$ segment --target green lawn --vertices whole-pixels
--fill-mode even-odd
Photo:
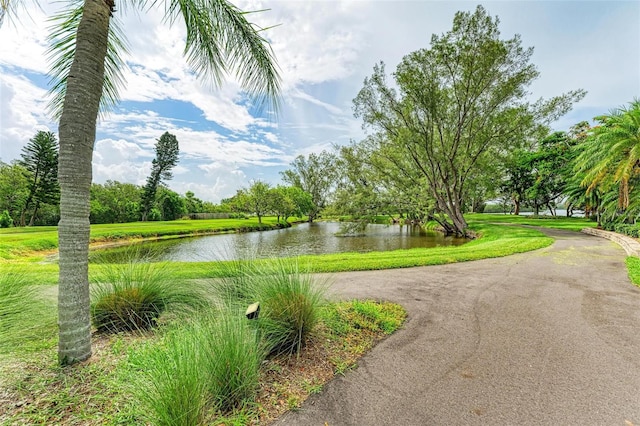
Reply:
[[[496,214],[473,214],[467,216],[471,228],[480,237],[462,246],[429,248],[363,253],[343,253],[301,257],[300,262],[314,272],[332,272],[399,268],[442,264],[505,256],[542,248],[552,244],[553,239],[530,227],[504,225],[528,225],[578,231],[584,227],[595,226],[594,222],[579,218],[564,218],[546,219]],[[189,234],[193,235],[220,232],[244,231],[261,228],[255,218],[243,219],[183,220],[169,222],[146,222],[92,226],[91,241],[112,241],[121,239],[152,238],[170,238],[177,235]],[[57,248],[55,227],[41,228],[14,228],[0,231],[0,256],[11,259],[10,263],[29,264],[29,268],[24,268],[26,274],[38,274],[38,280],[44,284],[54,284],[57,280],[57,264],[35,263],[44,257],[33,250]],[[172,262],[170,268],[174,277],[194,279],[221,276],[227,269],[219,262]],[[270,227],[276,224],[276,217],[263,218],[263,227]],[[102,266],[90,265],[91,274],[97,273]]]
[[[548,216],[535,218],[531,216],[495,214],[468,214],[464,217],[471,223],[495,223],[536,226],[547,228],[561,229],[575,231],[579,231],[584,228],[597,226],[596,222],[583,218],[569,218],[561,216],[552,217]]]
[[[168,238],[181,235],[198,235],[216,233],[269,229],[273,228],[277,223],[276,217],[263,217],[261,226],[256,218],[242,219],[181,220],[162,222],[139,222],[119,224],[100,224],[91,226],[91,243],[106,242],[131,239],[152,238]],[[54,250],[58,248],[57,235],[57,227],[31,227],[0,229],[0,259],[17,260],[42,260],[42,256],[34,252],[41,251]]]

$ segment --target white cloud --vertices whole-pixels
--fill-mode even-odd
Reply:
[[[45,112],[47,103],[46,91],[36,86],[25,77],[5,73],[4,69],[0,67],[1,76],[0,83],[0,160],[7,162],[13,159],[18,158],[22,147],[40,130],[50,131],[56,127],[48,118]]]
[[[183,57],[185,31],[181,21],[170,27],[162,21],[162,8],[123,16],[123,26],[130,43],[128,83],[121,97],[126,102],[99,124],[94,164],[95,178],[144,182],[156,139],[167,130],[177,135],[181,145],[181,161],[173,184],[186,188],[192,183],[198,197],[206,189],[209,199],[232,193],[251,179],[275,175],[298,154],[306,154],[362,137],[359,121],[352,116],[351,101],[376,62],[384,60],[390,73],[406,53],[428,46],[431,35],[449,31],[455,10],[474,10],[476,3],[465,1],[351,1],[241,0],[237,5],[244,10],[271,9],[248,17],[263,27],[281,24],[262,33],[270,40],[283,75],[284,104],[277,118],[271,112],[254,117],[237,83],[232,77],[219,90],[193,76]],[[541,78],[532,86],[533,98],[553,96],[578,87],[590,92],[561,126],[586,119],[624,104],[640,94],[640,2],[510,2],[486,1],[487,10],[501,19],[500,29],[504,38],[520,32],[524,46],[535,46],[533,61],[541,71]],[[38,129],[56,129],[45,114],[46,36],[51,5],[46,3],[44,13],[34,9],[30,12],[34,22],[0,27],[0,159],[7,161],[19,157],[20,149]]]

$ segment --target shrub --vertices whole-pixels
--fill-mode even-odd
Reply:
[[[225,412],[241,407],[246,403],[254,400],[259,386],[259,371],[261,363],[265,357],[264,345],[258,340],[256,330],[252,323],[245,318],[244,312],[231,309],[223,312],[213,320],[206,321],[203,328],[204,334],[199,341],[206,342],[205,349],[208,355],[206,364],[208,389],[214,400],[218,409]]]
[[[91,316],[93,324],[99,331],[112,332],[144,330],[155,326],[163,312],[170,311],[174,314],[206,307],[206,299],[197,286],[172,279],[167,268],[167,264],[155,263],[146,263],[133,261],[128,263],[103,265],[98,274],[93,278]]]
[[[0,228],[8,228],[12,226],[13,226],[13,220],[7,210],[4,210],[0,215]]]

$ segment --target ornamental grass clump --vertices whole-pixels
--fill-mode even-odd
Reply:
[[[161,315],[165,312],[178,315],[203,308],[207,305],[207,301],[197,285],[172,279],[166,263],[148,263],[132,261],[124,264],[105,264],[93,278],[91,314],[92,322],[98,331],[114,333],[124,331],[146,330],[157,325]]]
[[[48,339],[55,335],[55,328],[56,314],[54,301],[47,301],[39,287],[25,276],[19,269],[3,266],[0,276],[0,353],[10,353],[18,349],[24,349],[26,343],[31,343]]]
[[[260,341],[255,325],[244,317],[244,312],[230,309],[219,312],[217,317],[204,323],[205,338],[208,357],[206,367],[208,378],[207,382],[209,391],[219,411],[228,412],[241,407],[255,399],[259,385],[259,372],[260,366],[266,355],[265,345]]]
[[[132,393],[141,406],[141,411],[148,423],[160,426],[188,426],[205,424],[205,415],[211,399],[207,391],[206,375],[202,367],[207,364],[207,354],[198,338],[202,334],[196,325],[190,324],[167,333],[160,343],[146,347],[130,354],[129,360],[132,366],[140,371],[132,386]]]
[[[259,368],[265,356],[265,351],[258,338],[256,330],[241,312],[222,309],[199,316],[170,329],[161,342],[132,356],[132,363],[141,370],[141,382],[136,384],[134,392],[143,404],[143,412],[152,425],[193,425],[212,424],[217,416],[247,405],[255,400],[259,384]]]
[[[320,282],[306,271],[301,271],[296,260],[285,260],[273,261],[267,264],[261,274],[255,281],[253,296],[254,300],[260,302],[261,310],[258,322],[259,328],[268,346],[270,353],[298,353],[303,346],[307,338],[318,323],[320,316],[320,310],[326,301],[327,284]]]

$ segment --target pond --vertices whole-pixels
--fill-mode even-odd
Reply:
[[[289,228],[260,232],[238,233],[185,238],[153,242],[146,242],[123,248],[98,250],[91,253],[91,262],[116,262],[133,257],[148,258],[153,260],[191,262],[229,260],[253,258],[282,257],[347,252],[387,251],[399,249],[424,248],[465,244],[466,239],[450,237],[434,231],[426,231],[419,226],[405,225],[368,225],[363,236],[338,236],[341,224],[333,222],[319,222],[295,225]]]

